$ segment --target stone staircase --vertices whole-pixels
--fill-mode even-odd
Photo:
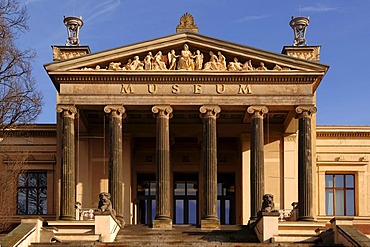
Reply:
[[[109,246],[113,247],[152,246],[175,246],[179,247],[186,246],[234,246],[280,246],[320,246],[318,238],[313,229],[317,225],[313,224],[309,226],[297,226],[301,228],[298,232],[290,232],[288,228],[297,227],[291,223],[286,223],[283,227],[279,227],[279,236],[276,236],[274,243],[259,243],[256,235],[253,229],[248,226],[231,225],[229,226],[222,226],[220,230],[205,230],[189,225],[174,225],[172,229],[167,230],[151,228],[145,225],[127,225],[120,230],[114,242],[110,243],[103,243],[96,241],[90,241],[81,239],[78,241],[64,241],[60,243],[35,243],[30,245],[34,247],[59,246],[68,246],[72,247],[83,246]]]

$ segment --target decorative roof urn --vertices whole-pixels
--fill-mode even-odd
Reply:
[[[66,42],[66,46],[79,46],[80,44],[79,37],[78,39],[79,30],[83,25],[82,17],[75,17],[71,16],[73,17],[64,17],[64,23],[67,28],[68,38]]]
[[[309,24],[309,18],[307,17],[295,17],[295,19],[292,15],[292,19],[289,24],[291,24],[290,25],[294,31],[294,36],[295,36],[293,44],[293,46],[307,46],[306,39],[305,40],[306,29]]]

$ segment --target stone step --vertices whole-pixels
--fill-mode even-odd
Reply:
[[[72,241],[85,241],[90,242],[99,241],[101,235],[89,233],[84,233],[80,234],[76,233],[71,234],[65,233],[55,233],[55,238],[63,242]]]
[[[320,239],[319,236],[310,234],[279,234],[278,236],[274,236],[274,242],[281,243],[296,243],[301,242],[313,244],[319,240]]]

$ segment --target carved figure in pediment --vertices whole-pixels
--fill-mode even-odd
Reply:
[[[164,61],[162,61],[163,57],[162,59],[162,53],[163,52],[159,51],[158,52],[154,57],[153,63],[152,65],[152,69],[155,70],[167,70],[166,65]]]
[[[129,70],[144,70],[144,63],[141,62],[139,58],[139,56],[135,56],[133,61],[131,63],[129,67]]]
[[[243,64],[239,62],[237,57],[235,57],[233,61],[234,62],[229,62],[228,69],[230,71],[241,71],[243,66]]]
[[[130,68],[132,61],[133,60],[129,59],[128,60],[124,68],[126,70],[130,70]]]
[[[185,43],[184,48],[181,52],[181,53],[178,64],[178,70],[194,70],[194,60],[193,62],[194,57],[189,48],[187,44],[186,45]]]
[[[260,62],[260,66],[257,68],[255,69],[257,70],[264,71],[268,70],[265,66],[263,62]]]
[[[276,64],[273,69],[274,70],[278,70],[279,71],[283,70],[282,67],[277,64]]]
[[[168,59],[169,63],[170,67],[169,65],[169,70],[175,70],[176,68],[176,63],[177,59],[176,58],[181,56],[177,55],[176,55],[174,50],[170,50],[172,51],[168,53]]]
[[[144,59],[144,66],[145,70],[152,70],[152,65],[153,57],[151,52],[149,52],[147,56]]]
[[[210,57],[209,61],[206,64],[205,62],[204,70],[218,70],[218,58],[211,50],[209,53]]]
[[[226,60],[225,55],[224,57],[220,51],[218,51],[218,70],[225,70],[227,69],[226,64]]]
[[[122,64],[119,62],[111,62],[109,65],[108,70],[114,70],[116,71],[121,70],[125,70],[119,66]]]
[[[197,50],[195,54],[194,53],[195,63],[195,70],[201,70],[203,66],[203,61],[204,57],[202,53],[201,54],[200,50]]]
[[[252,61],[251,60],[247,60],[249,61],[245,62],[242,68],[243,71],[250,71],[255,70],[252,64]]]

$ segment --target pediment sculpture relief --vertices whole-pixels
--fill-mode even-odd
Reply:
[[[219,50],[216,55],[213,51],[209,51],[206,62],[205,57],[201,51],[197,50],[194,52],[190,51],[189,46],[185,43],[181,52],[177,55],[175,50],[171,50],[165,56],[160,50],[153,56],[153,52],[148,52],[141,62],[139,55],[135,55],[133,59],[129,59],[124,65],[120,62],[111,62],[103,69],[99,64],[94,68],[83,67],[82,70],[99,70],[122,71],[138,71],[142,70],[151,71],[179,70],[194,71],[240,71],[238,72],[247,71],[275,71],[290,70],[290,68],[283,67],[277,64],[273,67],[267,68],[263,62],[253,61],[250,59],[243,63],[236,57],[228,63],[226,57]],[[257,64],[260,66],[253,66]]]

